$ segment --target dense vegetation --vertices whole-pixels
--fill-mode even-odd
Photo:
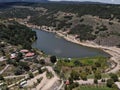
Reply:
[[[92,26],[81,24],[82,25],[78,25],[73,28],[72,29],[70,32],[72,34],[78,34],[80,39],[83,40],[93,40],[97,37],[94,35],[90,33],[94,30],[93,29]]]
[[[76,90],[112,90],[112,89],[105,86],[93,86],[89,85],[91,86],[80,86],[79,88],[73,89]]]
[[[5,23],[1,22],[0,25],[0,39],[5,41],[6,42],[7,42],[13,45],[20,45],[24,48],[30,49],[31,47],[31,45],[34,39],[35,41],[36,37],[36,33],[30,29],[23,25],[21,25],[16,22],[12,21],[7,21],[9,22],[3,22]]]
[[[40,26],[44,25],[46,26],[50,26],[54,27],[55,30],[60,30],[64,31],[68,30],[70,31],[69,34],[77,34],[78,36],[77,38],[81,40],[92,40],[97,43],[101,45],[116,46],[120,47],[120,32],[119,28],[120,16],[120,5],[104,5],[98,4],[100,5],[92,4],[83,4],[85,5],[79,4],[68,4],[50,3],[33,3],[35,4],[29,3],[22,3],[16,5],[12,4],[11,6],[4,8],[0,8],[0,18],[4,19],[13,18],[20,18],[25,19],[27,18],[26,22],[29,23]],[[30,18],[29,19],[26,17],[30,16]],[[113,42],[110,41],[112,40]]]
[[[31,4],[27,6],[38,7],[43,7],[48,9],[47,13],[48,12],[50,12],[54,13],[58,11],[68,12],[73,13],[78,13],[78,16],[89,15],[98,16],[102,18],[111,19],[116,18],[120,19],[120,10],[119,5],[98,5],[92,4],[94,5],[90,4],[92,5],[87,4],[81,5],[83,4],[63,4],[53,3],[49,3],[49,5],[45,3],[40,4],[40,3],[38,4]],[[27,15],[26,14],[30,13],[28,14],[31,14],[32,9],[30,12],[28,8],[27,10],[26,8],[27,12],[23,10],[25,9],[17,9],[16,11],[14,7],[13,10],[14,12],[9,13],[11,12],[6,13],[10,15],[8,16],[13,16],[13,17],[17,16],[21,16],[15,12],[18,11],[22,10],[23,12],[20,13],[24,15],[23,17]],[[113,16],[110,15],[113,14]]]

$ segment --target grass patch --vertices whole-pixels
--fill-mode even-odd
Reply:
[[[55,76],[52,74],[52,72],[47,71],[46,76],[49,80],[50,79]]]
[[[112,88],[109,88],[105,86],[81,86],[72,90],[112,90]]]
[[[93,73],[98,70],[101,72],[105,72],[103,71],[107,69],[105,68],[108,68],[108,58],[99,56],[95,57],[91,57],[83,58],[74,58],[70,59],[66,58],[59,59],[56,65],[55,70],[55,71],[59,72],[59,75],[62,75],[62,78],[64,74],[64,78],[68,78],[69,77],[72,70],[74,70],[78,72],[79,74],[84,72],[86,73],[88,78],[94,78],[94,77]],[[103,75],[105,74],[101,75],[104,77],[108,77],[108,75]],[[62,74],[61,72],[62,70]]]
[[[102,74],[102,78],[110,78],[109,74]],[[91,74],[86,77],[89,79],[93,78],[94,80],[94,74]]]
[[[82,64],[83,65],[87,65],[91,66],[95,64],[97,62],[101,63],[102,66],[106,65],[108,58],[100,56],[95,56],[97,57],[93,57],[81,58],[74,58],[70,60],[69,60],[65,58],[59,59],[58,64],[62,63],[64,66],[80,66]]]

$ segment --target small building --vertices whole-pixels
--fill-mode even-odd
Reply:
[[[25,57],[32,57],[36,54],[35,53],[29,52],[27,53],[26,53]]]
[[[16,57],[16,53],[12,53],[10,57],[11,59],[15,59]]]
[[[19,51],[22,53],[28,53],[30,51],[26,49],[24,49]]]
[[[69,80],[66,80],[65,83],[67,85],[71,84],[70,83]]]

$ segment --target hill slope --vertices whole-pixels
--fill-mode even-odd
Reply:
[[[54,27],[55,30],[59,30],[65,32],[69,33],[67,34],[72,34],[76,36],[76,38],[81,40],[82,41],[87,40],[91,40],[101,45],[114,46],[119,46],[120,44],[120,9],[120,5],[96,5],[90,4],[92,5],[86,4],[87,5],[65,4],[51,3],[47,4],[43,3],[45,4],[35,4],[14,6],[7,8],[0,9],[0,17],[6,19],[12,18],[23,19],[26,23],[30,23],[36,25],[41,26],[45,25],[46,26]],[[28,17],[29,15],[29,19]]]

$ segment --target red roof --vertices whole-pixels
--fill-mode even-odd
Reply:
[[[69,80],[66,80],[65,84],[68,85],[70,84]]]
[[[31,57],[35,55],[36,54],[30,52],[25,55],[27,57]]]

